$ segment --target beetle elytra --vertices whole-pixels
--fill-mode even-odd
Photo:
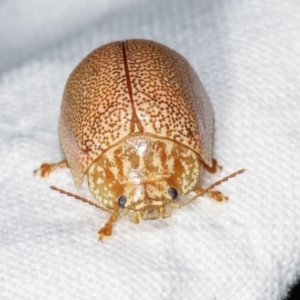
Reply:
[[[216,161],[212,159],[213,129],[213,113],[210,101],[197,75],[185,58],[169,48],[153,41],[133,39],[115,42],[105,45],[93,51],[75,68],[67,81],[63,96],[58,130],[60,141],[66,160],[56,164],[44,164],[38,169],[43,177],[58,167],[70,166],[76,187],[80,186],[85,175],[87,175],[90,192],[101,204],[92,204],[111,213],[109,220],[99,232],[100,239],[111,235],[113,225],[119,217],[128,214],[131,221],[138,223],[140,219],[149,220],[170,217],[173,208],[178,208],[190,202],[204,193],[208,193],[218,201],[224,199],[219,191],[211,191],[215,186],[245,171],[241,170],[226,177],[205,189],[200,188],[199,184],[204,168],[211,171],[216,170]],[[180,203],[177,199],[196,191],[196,196]],[[53,187],[52,188],[87,202],[88,200]]]

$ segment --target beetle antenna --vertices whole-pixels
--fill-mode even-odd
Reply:
[[[244,173],[247,170],[243,169],[241,169],[221,179],[210,185],[206,188],[201,190],[202,191],[196,194],[196,195],[185,202],[179,205],[178,208],[179,208],[193,201],[197,198],[201,196],[211,190],[215,187],[226,181],[227,181],[232,178],[235,177],[240,174]]]
[[[50,186],[51,189],[56,191],[62,194],[64,194],[70,197],[72,197],[83,202],[100,209],[107,212],[112,213],[114,212],[114,210],[103,207],[94,202],[87,199],[78,195],[74,194],[58,188],[54,186]]]
[[[216,182],[212,184],[208,187],[205,190],[204,188],[204,193],[205,193],[210,190],[224,182],[227,181],[232,178],[235,177],[240,174],[244,173],[247,170],[245,169],[241,169],[227,176]],[[201,190],[201,195],[203,194]]]

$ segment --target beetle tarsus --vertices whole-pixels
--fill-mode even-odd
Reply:
[[[210,168],[208,165],[204,164],[205,169],[210,173],[217,173],[219,170],[219,172],[222,171],[223,167],[219,165],[217,160],[216,159],[212,159],[212,165]]]
[[[68,164],[66,160],[63,160],[57,163],[49,163],[51,164],[46,163],[42,164],[39,169],[34,170],[34,175],[36,175],[38,173],[40,173],[40,176],[44,178],[48,176],[54,171],[59,168],[63,168],[68,167]]]
[[[206,195],[214,200],[218,202],[223,202],[228,200],[228,197],[222,194],[223,193],[217,190],[210,190],[204,193],[206,194]],[[202,194],[202,193],[204,189],[200,188],[196,188],[194,191],[198,194]]]
[[[118,212],[113,212],[115,213],[112,213],[109,219],[106,223],[103,228],[101,228],[98,232],[99,237],[98,240],[102,242],[103,239],[106,238],[111,237],[112,233],[112,229],[114,224],[118,219],[119,215]]]

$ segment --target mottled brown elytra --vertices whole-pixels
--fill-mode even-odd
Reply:
[[[173,208],[179,208],[206,193],[219,202],[225,199],[219,191],[211,191],[215,186],[245,171],[241,169],[204,189],[198,185],[204,168],[212,172],[217,170],[217,162],[212,157],[213,131],[213,113],[210,101],[197,75],[186,59],[173,50],[159,43],[147,40],[133,39],[110,43],[95,50],[84,59],[74,70],[67,81],[63,97],[58,131],[61,145],[66,159],[56,164],[44,164],[37,170],[44,178],[56,168],[69,166],[76,186],[80,186],[85,175],[87,175],[90,192],[101,204],[96,204],[82,197],[64,191],[55,187],[51,188],[96,206],[110,213],[110,219],[99,232],[99,238],[111,236],[113,224],[122,216],[128,214],[131,221],[138,223],[140,219],[148,220],[170,217]],[[197,194],[182,202],[177,200],[181,197],[192,192]]]

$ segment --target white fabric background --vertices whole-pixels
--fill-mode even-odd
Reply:
[[[281,299],[300,274],[300,182],[299,178],[300,158],[300,100],[299,96],[300,68],[300,2],[295,0],[204,1],[158,0],[145,1],[89,0],[72,1],[2,0],[0,4],[0,208],[0,299],[167,299]],[[126,216],[116,224],[113,238],[101,244],[97,240],[97,232],[107,219],[107,213],[50,190],[48,186],[52,184],[91,198],[86,185],[76,191],[69,170],[61,170],[45,180],[33,176],[32,171],[42,163],[56,161],[62,158],[57,133],[57,123],[62,93],[66,79],[77,63],[93,49],[110,41],[132,37],[147,38],[161,42],[183,54],[196,69],[212,101],[215,114],[214,156],[220,160],[227,171],[246,167],[248,172],[221,186],[230,195],[229,208],[215,218],[209,218],[202,210],[201,201],[195,202],[173,213],[170,219],[132,224]]]

